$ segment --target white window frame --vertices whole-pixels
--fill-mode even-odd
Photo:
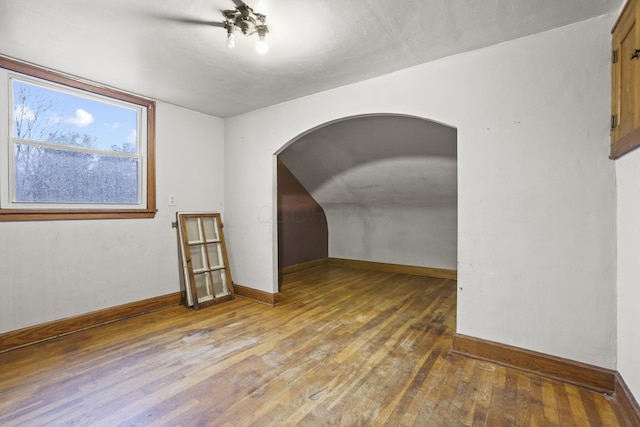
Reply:
[[[133,95],[89,83],[0,56],[0,220],[90,219],[95,218],[148,218],[155,216],[155,102]],[[77,203],[53,203],[19,202],[15,201],[15,165],[13,160],[15,147],[21,143],[58,149],[110,156],[134,158],[139,161],[138,180],[138,204]],[[70,147],[45,141],[22,140],[13,136],[13,116],[12,83],[14,79],[23,82],[67,93],[71,95],[135,110],[137,115],[137,154],[121,153],[96,149]]]

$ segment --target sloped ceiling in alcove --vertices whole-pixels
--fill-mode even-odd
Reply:
[[[455,206],[457,202],[457,129],[416,117],[383,115],[352,118],[330,124],[313,131],[294,142],[279,155],[281,159],[321,206],[357,204],[364,206],[383,205]]]

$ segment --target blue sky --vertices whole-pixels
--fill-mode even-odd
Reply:
[[[137,115],[135,110],[89,99],[17,80],[13,80],[14,98],[14,119],[21,116],[24,121],[29,121],[42,127],[52,127],[63,132],[77,132],[90,135],[96,139],[94,148],[110,150],[113,145],[121,146],[125,142],[135,144]],[[42,101],[53,104],[55,106],[44,114],[36,115],[38,103]],[[27,88],[28,97],[27,101],[21,104],[16,95],[21,87]]]

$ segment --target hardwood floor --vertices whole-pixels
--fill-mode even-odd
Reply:
[[[281,287],[284,302],[275,308],[240,298],[198,311],[175,307],[0,354],[0,425],[53,426],[65,425],[88,426],[246,426],[327,425],[350,426],[380,425],[403,426],[624,426],[609,397],[534,375],[449,353],[455,325],[455,281],[327,266],[320,266],[286,275]]]

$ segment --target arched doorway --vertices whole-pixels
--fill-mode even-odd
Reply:
[[[455,128],[414,116],[379,114],[350,117],[325,124],[295,138],[278,151],[278,268],[282,270],[327,257],[455,270],[457,265],[457,132]]]

